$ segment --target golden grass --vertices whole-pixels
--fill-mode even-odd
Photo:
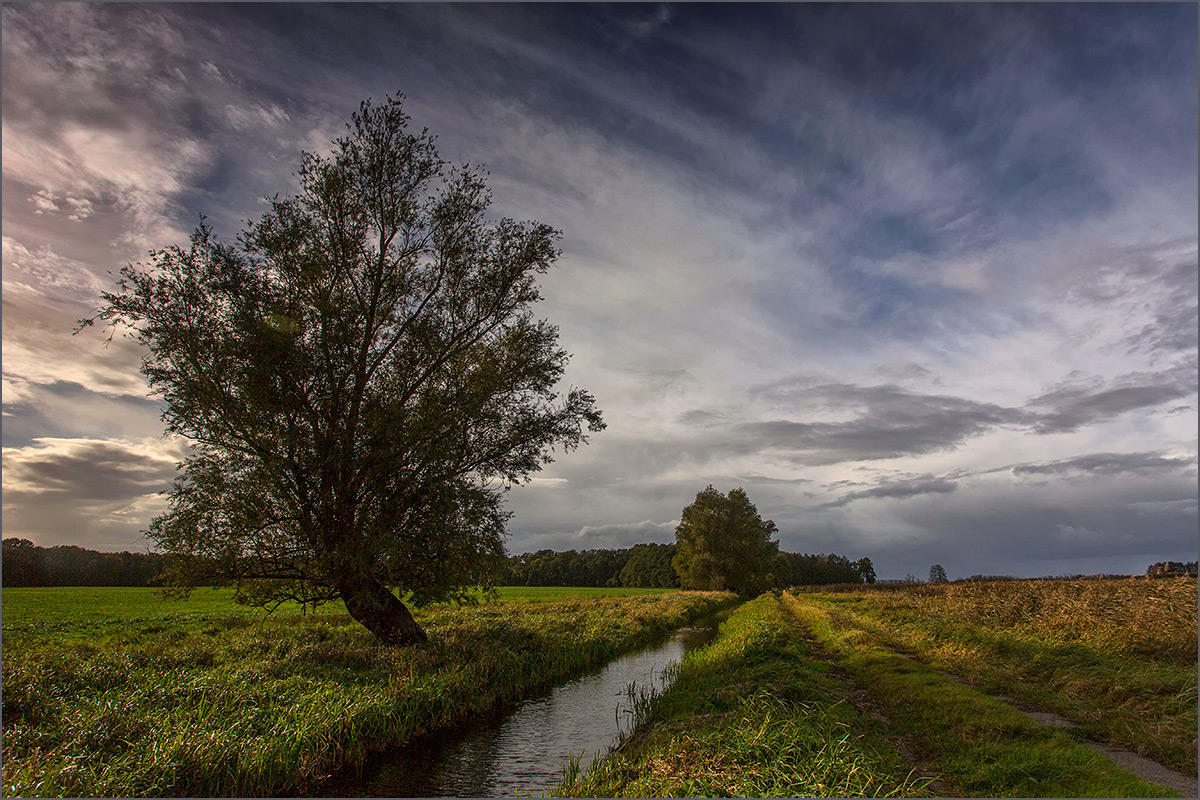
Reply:
[[[899,649],[918,654],[933,665],[959,675],[988,692],[1016,697],[1051,709],[1083,726],[1084,733],[1120,743],[1192,776],[1196,775],[1197,721],[1197,581],[1193,578],[1143,579],[1005,581],[928,584],[805,595],[827,606],[853,614],[857,622]]]

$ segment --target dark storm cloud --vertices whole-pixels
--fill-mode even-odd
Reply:
[[[1019,409],[949,395],[920,393],[892,385],[863,386],[830,382],[799,376],[750,388],[749,398],[766,401],[799,417],[832,413],[851,417],[837,422],[778,419],[733,424],[727,428],[729,436],[719,447],[734,452],[781,451],[792,463],[815,466],[849,461],[889,459],[957,449],[972,438],[999,428],[1023,429],[1039,434],[1068,432],[1140,409],[1150,409],[1195,393],[1195,366],[1187,362],[1157,373],[1132,373],[1110,382],[1070,380],[1032,399]],[[681,414],[679,422],[709,429],[720,424],[721,416],[698,408]]]
[[[23,394],[4,403],[3,444],[5,448],[28,447],[40,438],[65,439],[73,437],[91,438],[98,433],[124,440],[138,440],[157,437],[163,433],[164,425],[161,419],[162,405],[154,399],[126,394],[109,394],[89,389],[75,382],[58,381],[49,384],[29,383],[22,387]]]
[[[1196,458],[1179,458],[1167,457],[1155,452],[1143,452],[1141,453],[1094,453],[1042,464],[1023,464],[1012,467],[1013,474],[1066,474],[1080,472],[1108,475],[1112,475],[1130,472],[1138,473],[1163,470],[1176,471],[1195,465]]]
[[[34,500],[44,503],[60,498],[82,501],[121,501],[133,499],[168,489],[176,473],[176,461],[160,453],[149,452],[143,447],[134,447],[113,441],[42,439],[34,442],[37,446],[18,449],[6,448],[4,453],[5,487],[5,504]]]
[[[799,412],[808,411],[846,412],[854,417],[844,422],[800,422],[780,419],[735,425],[732,429],[734,436],[759,448],[783,449],[794,463],[816,465],[847,461],[885,459],[952,449],[992,428],[1022,422],[1022,415],[1013,409],[946,395],[920,394],[893,385],[859,386],[842,383],[812,383],[809,379],[795,378],[750,389],[750,396],[789,406]]]
[[[860,499],[903,499],[928,494],[948,494],[956,489],[956,483],[943,477],[936,477],[930,474],[907,478],[884,481],[873,488],[849,493],[832,502],[824,505],[831,508],[840,507]]]
[[[1175,367],[1156,373],[1131,373],[1108,383],[1097,380],[1085,382],[1072,381],[1066,382],[1041,395],[1033,398],[1025,405],[1033,430],[1039,433],[1073,432],[1083,426],[1108,420],[1134,410],[1151,408],[1196,394],[1196,366],[1194,358]]]
[[[1088,490],[1073,491],[1068,487],[1015,486],[989,493],[958,491],[936,506],[900,505],[894,511],[896,523],[923,532],[917,536],[900,536],[872,545],[872,559],[887,566],[888,577],[898,577],[908,570],[920,576],[930,563],[942,563],[953,577],[966,577],[972,574],[1004,574],[1027,576],[1105,572],[1120,574],[1139,574],[1162,553],[1175,560],[1196,560],[1195,478],[1131,486],[1116,476]]]

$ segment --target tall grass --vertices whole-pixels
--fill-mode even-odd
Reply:
[[[879,735],[880,723],[860,713],[846,699],[846,688],[828,676],[827,668],[800,636],[796,621],[784,612],[775,596],[765,595],[739,608],[722,626],[717,642],[686,656],[670,687],[658,697],[639,696],[635,706],[642,723],[632,736],[580,778],[578,764],[568,771],[555,793],[566,796],[600,797],[631,796],[833,797],[922,795],[927,781],[913,777],[910,767]]]
[[[50,626],[29,622],[10,626],[6,615],[3,637],[3,793],[7,796],[209,796],[298,794],[332,772],[360,762],[370,750],[398,745],[412,736],[456,723],[566,678],[732,601],[729,594],[677,592],[658,595],[493,603],[471,608],[437,606],[415,612],[431,639],[420,647],[396,648],[378,645],[367,631],[344,614],[250,616],[226,612],[151,619],[136,617],[110,624],[60,622]]]
[[[854,615],[857,624],[869,628],[892,645],[912,652],[936,666],[961,676],[990,693],[1014,697],[1051,709],[1080,725],[1082,734],[1114,741],[1195,777],[1197,742],[1197,581],[1193,578],[1166,579],[1009,581],[907,586],[888,592],[856,591],[806,596],[824,605]]]
[[[863,616],[817,595],[786,596],[784,601],[841,664],[873,696],[887,714],[950,784],[969,796],[1067,797],[1078,796],[1127,797],[1174,796],[1169,789],[1140,779],[1074,740],[1067,732],[1036,724],[1012,707],[939,673],[932,667],[891,650],[881,626],[863,625]]]

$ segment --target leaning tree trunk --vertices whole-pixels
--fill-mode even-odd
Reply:
[[[427,641],[427,635],[416,622],[407,608],[387,587],[369,576],[349,569],[339,582],[340,593],[350,615],[368,629],[383,643],[394,645],[409,645]]]

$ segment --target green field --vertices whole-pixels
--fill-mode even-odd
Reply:
[[[828,596],[788,595],[783,601],[855,684],[863,688],[892,725],[909,741],[942,782],[963,796],[1024,797],[1133,797],[1176,796],[1170,789],[1141,779],[1077,741],[1075,732],[1035,723],[1011,705],[959,681],[919,659],[891,647],[887,636],[828,605]]]
[[[236,604],[229,589],[199,588],[185,599],[165,599],[155,589],[114,587],[61,587],[52,589],[32,588],[4,589],[1,597],[3,625],[6,629],[32,624],[45,625],[107,625],[135,620],[215,616],[236,614],[254,617],[270,615],[265,610]],[[558,600],[584,597],[652,595],[679,591],[675,589],[563,587],[499,587],[499,600]],[[308,612],[318,614],[346,614],[345,607],[339,602],[326,604]],[[300,605],[285,602],[271,614],[281,616],[301,614]]]
[[[429,642],[408,649],[379,646],[368,631],[335,609],[303,616],[283,607],[272,614],[233,605],[227,593],[201,591],[185,602],[164,601],[145,589],[6,590],[3,597],[3,792],[5,796],[193,796],[302,794],[315,780],[361,761],[370,749],[382,749],[484,712],[566,679],[733,601],[728,593],[508,590],[508,598],[471,607],[439,605],[413,612],[431,636]]]

